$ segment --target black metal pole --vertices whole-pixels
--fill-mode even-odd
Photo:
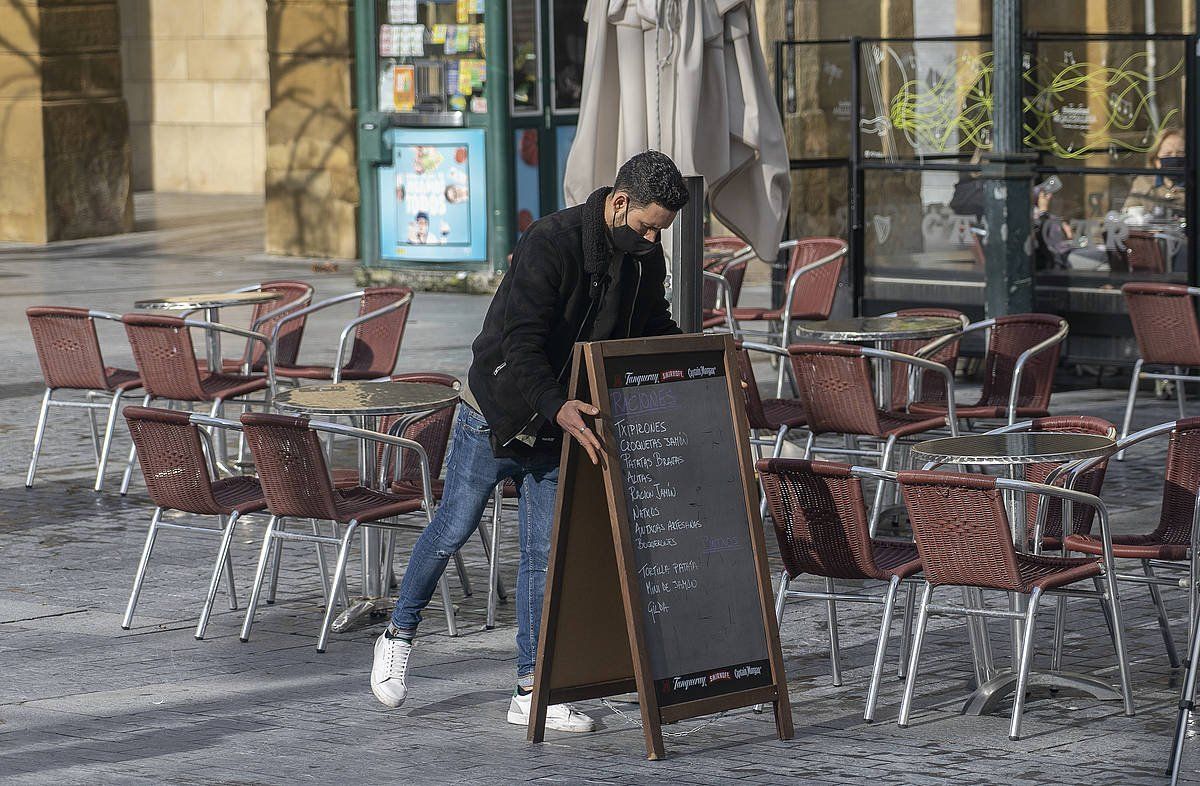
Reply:
[[[694,175],[683,178],[690,198],[678,216],[679,227],[678,236],[679,241],[671,262],[672,283],[671,298],[671,308],[676,322],[685,333],[699,333],[702,329],[703,256],[705,192],[703,176]]]
[[[865,214],[864,195],[865,175],[862,163],[862,148],[860,132],[861,110],[862,40],[855,36],[851,41],[850,82],[851,123],[850,136],[850,151],[848,177],[848,212],[849,220],[848,255],[851,263],[853,310],[855,315],[862,315],[862,304],[865,297],[865,241],[864,232]]]
[[[1196,171],[1200,157],[1200,113],[1196,104],[1200,99],[1200,86],[1197,82],[1200,56],[1200,36],[1190,36],[1185,45],[1188,50],[1185,54],[1185,80],[1187,87],[1187,94],[1185,98],[1185,153],[1187,161],[1185,179],[1186,209],[1187,274],[1189,284],[1195,286],[1200,279],[1200,265],[1197,252],[1197,223],[1200,219],[1200,201],[1196,192],[1197,179]],[[1200,16],[1200,3],[1197,3],[1196,15]]]
[[[1031,256],[1027,251],[1032,215],[1031,193],[1036,155],[1022,152],[1023,99],[1022,0],[993,0],[993,44],[994,82],[992,151],[983,157],[982,177],[985,181],[985,217],[988,233],[985,245],[986,313],[989,317],[1032,311],[1034,306],[1033,273]]]

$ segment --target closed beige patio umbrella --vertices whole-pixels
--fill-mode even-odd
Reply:
[[[567,204],[579,204],[598,186],[611,184],[620,164],[635,153],[652,148],[669,154],[685,175],[696,174],[705,177],[711,210],[722,223],[753,246],[759,257],[773,260],[783,231],[790,192],[788,160],[782,127],[760,46],[751,0],[590,0],[585,11],[588,31],[579,126],[566,166],[564,194]]]

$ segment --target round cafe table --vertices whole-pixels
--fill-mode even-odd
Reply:
[[[896,316],[892,317],[860,317],[813,321],[801,321],[795,324],[794,331],[797,336],[831,342],[872,343],[879,349],[886,349],[890,341],[931,339],[962,331],[962,323],[958,319],[943,317]],[[891,404],[890,363],[881,363],[876,372],[876,399],[879,406],[889,410]]]
[[[945,464],[996,466],[1004,467],[1008,479],[1025,480],[1025,467],[1029,464],[1074,462],[1104,456],[1114,452],[1115,440],[1101,435],[1052,432],[1017,432],[1004,434],[975,434],[929,440],[915,444],[911,450],[914,463],[924,460],[926,469]],[[999,670],[994,668],[990,643],[983,618],[970,616],[968,625],[978,685],[968,698],[963,709],[964,714],[982,714],[992,711],[1001,700],[1015,689],[1018,676],[1015,669]],[[1101,699],[1121,699],[1121,694],[1106,683],[1086,675],[1060,671],[1039,673],[1030,668],[1029,683],[1077,690]],[[1005,491],[1004,496],[1015,547],[1021,551],[1027,550],[1025,493]],[[1018,662],[1022,622],[1014,619],[1011,624],[1012,631],[1013,665]],[[1026,597],[1013,592],[1010,596],[1010,609],[1023,610]],[[968,603],[982,606],[981,591],[967,591]]]
[[[327,385],[303,387],[278,393],[274,400],[274,407],[284,413],[326,417],[349,417],[356,427],[377,432],[380,417],[392,415],[418,415],[455,405],[459,399],[458,392],[444,385],[410,382],[377,382],[351,381]],[[375,528],[363,528],[363,577],[362,596],[354,600],[331,626],[336,633],[350,630],[367,621],[376,611],[390,611],[391,605],[386,585],[388,572],[383,562],[383,533]],[[376,450],[366,442],[358,441],[358,467],[360,484],[370,487],[377,486]]]
[[[204,310],[207,322],[219,322],[219,312],[221,308],[257,304],[276,301],[282,296],[277,292],[253,290],[244,292],[234,292],[188,295],[138,300],[134,304],[135,309],[178,311],[189,311]],[[221,363],[220,335],[218,331],[206,331],[208,369],[220,373]]]

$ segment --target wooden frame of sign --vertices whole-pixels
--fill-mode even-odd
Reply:
[[[772,704],[779,739],[791,739],[793,727],[772,594],[738,365],[731,337],[690,335],[581,344],[574,351],[569,398],[591,402],[601,410],[597,430],[604,448],[600,465],[593,465],[575,439],[564,440],[528,733],[530,742],[542,742],[548,705],[617,695],[637,690],[648,758],[664,757],[661,724],[756,704]]]

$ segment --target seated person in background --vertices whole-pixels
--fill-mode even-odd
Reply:
[[[1161,218],[1177,218],[1183,216],[1185,207],[1185,191],[1183,181],[1177,182],[1168,175],[1140,175],[1133,180],[1130,193],[1124,204],[1125,212],[1130,214],[1137,221],[1147,214]],[[1184,168],[1186,164],[1185,151],[1185,138],[1182,130],[1171,128],[1161,132],[1155,145],[1148,155],[1148,164],[1154,168]]]
[[[1066,220],[1050,211],[1053,194],[1062,189],[1062,182],[1057,176],[1052,175],[1033,189],[1034,206],[1033,211],[1033,244],[1035,268],[1039,270],[1062,270],[1071,268],[1067,255],[1077,246],[1072,229]]]

